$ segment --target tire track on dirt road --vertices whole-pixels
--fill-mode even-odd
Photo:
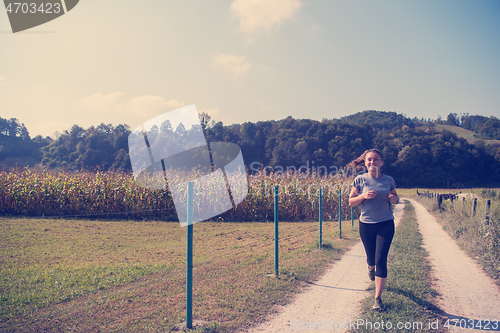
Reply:
[[[500,322],[495,325],[494,320],[500,320],[500,289],[493,280],[486,275],[480,266],[467,255],[437,222],[435,217],[427,211],[425,207],[413,199],[408,199],[414,207],[420,231],[423,238],[424,247],[429,253],[428,260],[432,267],[436,285],[434,286],[440,294],[437,306],[444,312],[444,316],[450,320],[450,331],[454,328],[460,332],[500,331]],[[484,327],[488,320],[490,321],[488,328]],[[473,326],[477,329],[468,329]],[[458,323],[456,329],[454,323]]]
[[[335,327],[336,323],[344,324],[333,330],[325,329],[319,329],[323,332],[347,332],[350,327],[345,323],[355,322],[358,317],[361,302],[368,294],[367,290],[372,283],[369,279],[364,248],[360,240],[355,246],[345,253],[341,260],[337,262],[325,273],[321,279],[313,283],[297,296],[294,302],[282,308],[278,314],[271,316],[269,320],[247,331],[249,333],[267,332],[265,333],[304,331],[298,327],[302,323],[319,323],[329,327]],[[394,211],[396,227],[403,214],[404,203],[395,205]]]

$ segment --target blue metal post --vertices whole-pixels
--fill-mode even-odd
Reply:
[[[192,329],[192,288],[193,266],[193,183],[188,181],[187,204],[187,244],[186,285],[186,326],[188,329]]]
[[[276,184],[275,188],[274,205],[274,212],[275,232],[275,275],[278,276],[279,272],[279,256],[278,227],[278,223],[279,217],[278,219],[279,214],[278,205],[278,187]]]
[[[342,210],[342,205],[341,190],[339,190],[339,238],[342,238],[342,213],[341,208]]]
[[[322,246],[322,190],[320,187],[319,192],[319,247],[321,250]]]

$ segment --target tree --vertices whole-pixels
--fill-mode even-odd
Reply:
[[[215,122],[208,113],[204,112],[202,112],[198,114],[202,128],[204,131],[208,128],[210,128],[214,126],[215,124]]]
[[[446,125],[459,126],[460,124],[460,122],[458,117],[456,113],[450,113],[447,117]]]
[[[115,127],[110,124],[101,124],[96,127],[92,126],[86,130],[76,125],[71,128],[69,132],[65,131],[58,138],[42,148],[42,164],[52,168],[66,168],[71,170],[92,169],[100,169],[104,170],[115,169],[120,169],[126,171],[132,169],[128,160],[128,136],[130,132],[128,125],[119,125]]]
[[[29,140],[30,139],[28,130],[26,128],[24,124],[20,123],[19,122],[16,118],[12,118],[8,120],[0,117],[0,135],[2,135],[14,137],[20,137],[20,138]]]

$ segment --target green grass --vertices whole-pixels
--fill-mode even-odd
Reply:
[[[481,140],[485,141],[486,144],[499,144],[500,140],[485,140],[478,138],[478,134],[474,132],[463,128],[458,126],[446,125],[442,125],[436,124],[435,127],[439,130],[446,130],[456,134],[459,137],[466,139],[469,143],[474,144]]]
[[[406,189],[398,188],[396,189],[399,197],[413,197],[416,193],[416,189]]]
[[[382,296],[386,310],[382,312],[371,310],[374,302],[374,285],[371,289],[373,293],[363,301],[359,319],[364,320],[365,325],[360,325],[354,332],[378,332],[393,331],[404,332],[427,331],[438,332],[428,326],[430,324],[435,325],[436,320],[440,320],[438,308],[433,305],[434,299],[437,293],[431,286],[431,268],[426,258],[428,254],[422,246],[422,237],[418,231],[414,209],[410,202],[405,203],[405,213],[397,229],[388,258],[388,274],[387,283]],[[440,327],[444,324],[440,321]],[[401,324],[401,329],[397,326]]]
[[[178,223],[123,221],[57,220],[49,219],[5,219],[0,219],[0,292],[0,331],[133,331],[154,332],[180,330],[185,317],[185,270],[186,228],[181,228]],[[193,316],[199,331],[214,332],[235,332],[261,320],[282,305],[290,301],[293,295],[309,282],[319,278],[330,262],[341,257],[342,253],[358,240],[357,227],[352,228],[347,220],[343,228],[343,239],[338,239],[338,222],[323,222],[323,241],[326,248],[318,250],[318,222],[280,223],[280,275],[274,277],[274,223],[235,223],[204,222],[194,225],[194,263]]]

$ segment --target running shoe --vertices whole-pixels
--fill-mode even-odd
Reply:
[[[369,268],[369,272],[368,274],[371,281],[374,281],[375,279],[375,268],[371,270]]]
[[[376,310],[381,311],[384,309],[383,303],[380,297],[376,297],[375,300],[374,304],[372,308],[372,309]]]

